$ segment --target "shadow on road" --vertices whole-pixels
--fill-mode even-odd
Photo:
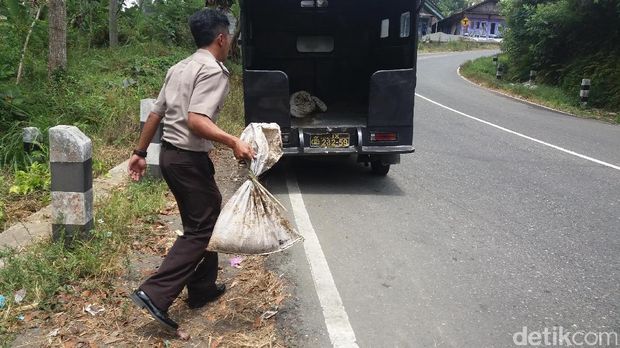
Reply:
[[[287,174],[297,178],[302,194],[338,194],[388,196],[402,196],[406,194],[390,176],[378,176],[371,173],[370,168],[366,168],[362,163],[357,163],[354,157],[333,156],[335,157],[303,157],[282,159],[264,178],[264,182],[274,194],[287,194],[286,181]],[[355,202],[343,202],[343,204],[355,204]]]

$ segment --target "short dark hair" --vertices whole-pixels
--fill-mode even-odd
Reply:
[[[189,17],[189,22],[190,29],[196,45],[199,48],[207,46],[211,44],[219,34],[227,32],[230,24],[228,19],[224,13],[218,10],[208,8],[198,11]]]

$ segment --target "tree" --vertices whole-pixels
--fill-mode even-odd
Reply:
[[[118,15],[118,0],[110,0],[109,3],[109,47],[118,47],[118,27],[117,23]]]
[[[462,10],[467,7],[468,3],[466,0],[436,0],[435,2],[437,6],[440,10],[445,16],[449,16],[457,12]]]
[[[561,86],[572,95],[577,95],[581,78],[593,79],[589,103],[594,106],[599,105],[620,108],[620,41],[620,3],[616,0],[502,0],[501,6],[507,20],[507,28],[502,46],[509,56],[509,74],[516,80],[527,80],[529,70],[538,70],[537,79],[542,82]]]
[[[24,43],[21,53],[21,56],[16,79],[16,84],[19,84],[22,76],[25,57],[29,42],[35,25],[38,20],[44,5],[39,5],[35,17],[32,22]]]
[[[13,29],[4,35],[12,35],[16,37],[16,41],[23,41],[20,52],[20,57],[17,71],[16,84],[19,84],[23,76],[26,55],[36,24],[40,17],[46,2],[41,2],[36,0],[25,3],[23,3],[17,0],[7,0],[5,3],[9,20]],[[7,36],[1,39],[6,40]]]
[[[50,0],[49,3],[49,28],[48,26],[49,38],[48,75],[51,77],[58,69],[66,70],[67,64],[67,54],[66,41],[67,35],[66,12],[66,4],[64,0]]]

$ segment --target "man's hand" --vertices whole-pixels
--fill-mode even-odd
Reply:
[[[140,180],[141,177],[145,175],[147,165],[146,163],[146,159],[141,157],[134,154],[130,158],[128,166],[129,173],[132,180],[136,181]]]
[[[234,155],[237,160],[250,160],[250,161],[256,157],[256,153],[250,144],[249,144],[238,139],[234,144],[233,149]]]

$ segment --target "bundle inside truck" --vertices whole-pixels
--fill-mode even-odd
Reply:
[[[384,0],[380,1],[338,0],[323,1],[313,0],[246,0],[241,2],[244,96],[246,124],[257,122],[277,123],[281,127],[284,156],[351,154],[357,156],[359,162],[371,163],[373,172],[386,175],[391,165],[399,163],[401,155],[414,152],[413,131],[418,15],[421,4],[419,0]]]

